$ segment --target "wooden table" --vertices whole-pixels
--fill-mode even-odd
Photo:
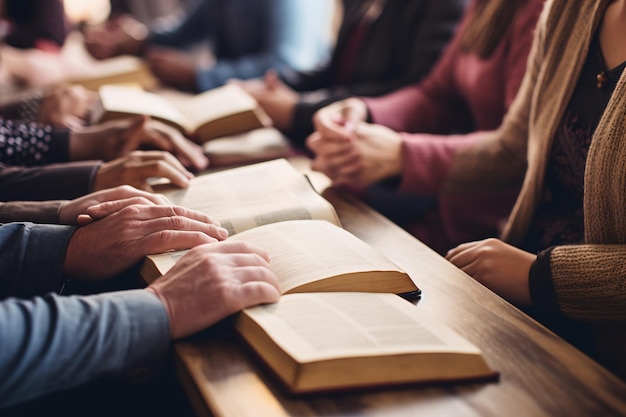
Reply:
[[[626,416],[626,384],[547,329],[475,281],[390,221],[363,204],[331,188],[322,193],[334,204],[345,228],[373,246],[378,247],[409,273],[424,292],[417,306],[437,315],[444,322],[481,348],[488,363],[501,373],[499,382],[432,387],[412,387],[296,398],[287,396],[267,371],[259,366],[240,342],[229,334],[210,334],[193,341],[179,342],[175,348],[179,376],[197,414],[201,416],[255,417],[306,416],[473,416],[550,416]],[[317,189],[324,189],[328,182],[318,174],[312,176]],[[308,163],[298,160],[295,165],[306,172]]]

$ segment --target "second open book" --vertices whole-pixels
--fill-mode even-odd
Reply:
[[[243,240],[263,248],[270,255],[270,267],[279,279],[282,298],[277,304],[244,310],[237,318],[236,329],[290,391],[298,393],[412,382],[457,380],[493,377],[495,373],[487,366],[478,349],[453,332],[417,314],[417,307],[394,294],[415,295],[420,291],[411,277],[381,252],[342,228],[333,206],[312,188],[307,179],[283,158],[215,173],[195,178],[189,189],[164,192],[174,203],[208,213],[221,222],[231,233],[229,240]],[[167,272],[186,251],[180,251],[148,256],[141,269],[142,277],[149,283]]]
[[[152,93],[132,86],[106,85],[99,88],[99,99],[91,111],[91,123],[98,123],[119,118],[145,114],[172,126],[201,143],[217,138],[249,131],[271,125],[271,121],[253,97],[236,85],[229,84],[195,95],[171,92]]]

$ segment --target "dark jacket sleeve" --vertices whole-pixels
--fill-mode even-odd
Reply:
[[[66,200],[77,198],[91,192],[94,179],[101,163],[97,161],[86,161],[61,164],[54,164],[38,167],[18,167],[5,165],[0,163],[0,201],[19,201]]]

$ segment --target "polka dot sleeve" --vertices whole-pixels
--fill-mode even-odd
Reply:
[[[36,123],[23,123],[4,119],[0,119],[0,162],[11,165],[30,166],[69,161],[69,131],[65,129],[57,129],[50,126]]]

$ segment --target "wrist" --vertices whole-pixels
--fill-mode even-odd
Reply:
[[[148,292],[153,294],[162,304],[165,311],[168,322],[168,326],[170,334],[170,337],[174,338],[174,333],[171,309],[165,297],[162,296],[159,291],[152,287],[153,286],[149,286],[144,289]]]
[[[76,161],[88,159],[89,158],[85,158],[85,151],[83,148],[83,141],[81,138],[81,134],[70,130],[69,135],[69,161]]]
[[[390,156],[390,162],[388,166],[388,170],[386,178],[394,177],[398,177],[402,175],[403,171],[404,160],[403,155],[403,141],[401,135],[397,134],[392,137],[390,147],[391,151]]]

